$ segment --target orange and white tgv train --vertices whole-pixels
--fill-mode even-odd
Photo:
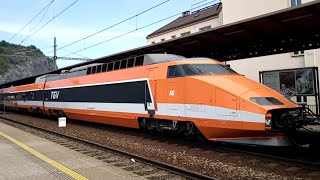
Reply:
[[[75,68],[60,74],[50,74],[36,78],[36,83],[10,87],[2,89],[2,99],[7,107],[32,112],[40,112],[47,115],[64,116],[68,118],[134,128],[145,128],[150,130],[178,132],[188,135],[200,133],[208,140],[215,141],[273,146],[285,146],[290,144],[286,135],[281,129],[285,123],[281,121],[284,113],[295,110],[300,107],[287,99],[277,92],[242,75],[238,74],[226,65],[220,62],[205,58],[185,58],[180,56],[167,54],[148,54],[143,56],[96,64],[92,64]]]

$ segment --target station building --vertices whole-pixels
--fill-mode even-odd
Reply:
[[[301,5],[316,0],[236,0],[216,0],[212,1],[200,1],[201,4],[194,6],[188,11],[183,12],[181,16],[147,36],[147,40],[148,44],[154,44],[179,37],[221,26],[230,24],[276,11]],[[256,81],[259,81],[259,72],[263,71],[285,69],[312,67],[319,67],[320,63],[320,49],[315,49],[311,50],[304,50],[293,52],[266,56],[243,59],[236,60],[225,62],[231,65],[232,68],[241,74]],[[311,107],[316,104],[314,97],[306,97],[300,98],[294,97],[291,99],[299,103],[307,103]]]

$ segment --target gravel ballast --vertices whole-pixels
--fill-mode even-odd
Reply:
[[[192,146],[185,143],[180,143],[184,139],[167,140],[167,136],[153,136],[149,134],[134,130],[112,126],[99,125],[95,124],[82,124],[77,121],[68,121],[67,127],[61,128],[58,127],[58,121],[50,119],[28,116],[20,114],[9,113],[4,115],[2,113],[0,116],[12,119],[34,125],[51,130],[101,144],[153,159],[181,167],[207,175],[221,178],[222,179],[278,179],[318,179],[320,176],[315,176],[307,175],[313,171],[303,170],[290,171],[290,166],[285,166],[275,163],[272,166],[272,163],[246,156],[220,152],[210,149],[205,150],[198,148],[193,144]]]

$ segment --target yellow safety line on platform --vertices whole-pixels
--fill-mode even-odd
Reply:
[[[15,139],[4,133],[0,131],[0,135],[14,143],[21,147],[32,154],[44,161],[48,163],[54,167],[67,174],[75,179],[80,180],[86,180],[88,179],[83,176],[62,165],[59,163],[49,158],[26,145]]]

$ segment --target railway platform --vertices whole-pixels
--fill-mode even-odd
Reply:
[[[24,179],[46,179],[50,180],[61,179],[110,179],[114,180],[127,179],[143,179],[137,175],[123,170],[119,168],[113,167],[104,162],[87,156],[78,152],[52,142],[16,128],[2,123],[0,123],[0,179],[13,179],[17,180]]]

